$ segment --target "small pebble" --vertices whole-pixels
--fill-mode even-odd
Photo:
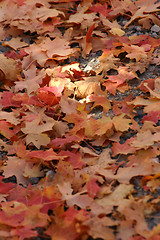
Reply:
[[[157,38],[157,33],[153,32],[152,34],[151,32],[151,36],[155,38]]]
[[[30,177],[29,180],[30,183],[33,184],[37,184],[39,182],[39,178],[35,177]]]
[[[46,177],[47,176],[49,180],[52,180],[55,174],[56,173],[52,170],[50,170],[46,173]]]
[[[139,32],[141,31],[141,27],[139,26],[138,25],[136,30]]]
[[[136,26],[130,26],[128,29],[131,31],[136,31]]]
[[[154,32],[159,33],[160,31],[160,26],[156,25],[154,25],[153,27],[152,25],[151,31]]]
[[[71,63],[77,60],[72,56],[71,56],[69,60],[69,63]]]
[[[138,36],[143,34],[144,33],[138,31],[134,33],[137,35]]]
[[[122,23],[122,25],[125,25],[127,22],[127,20],[123,20]]]

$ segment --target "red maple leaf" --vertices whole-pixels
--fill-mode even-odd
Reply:
[[[4,177],[0,176],[0,192],[1,194],[5,194],[9,192],[9,191],[15,187],[15,184],[13,183],[8,183],[10,182],[7,183],[3,182]]]
[[[160,111],[150,111],[148,114],[143,117],[142,122],[144,123],[146,121],[151,121],[155,123],[157,123],[160,119]]]
[[[74,169],[82,169],[82,168],[85,164],[85,162],[83,162],[82,158],[79,152],[76,153],[68,151],[69,150],[65,151],[62,150],[58,155],[61,156],[63,156],[67,159],[65,160],[71,162],[72,165]]]
[[[89,180],[86,185],[88,193],[90,197],[94,198],[100,190],[101,189],[98,185],[97,180],[94,178],[93,178]]]

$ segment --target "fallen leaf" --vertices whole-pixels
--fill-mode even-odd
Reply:
[[[19,72],[18,65],[16,61],[10,58],[5,57],[3,54],[0,54],[0,69],[4,74],[5,78],[4,80],[6,79],[7,80],[13,81],[17,80],[17,76]]]
[[[84,192],[80,192],[76,194],[72,194],[73,190],[71,187],[71,184],[69,182],[65,182],[67,183],[64,183],[60,185],[58,185],[58,188],[62,195],[62,199],[66,201],[68,206],[71,207],[75,205],[76,205],[83,209],[90,205],[92,202],[92,198],[91,198],[83,193],[86,193]]]
[[[25,186],[27,185],[28,181],[23,175],[23,173],[22,168],[24,171],[25,165],[26,167],[26,163],[25,159],[21,159],[17,157],[13,156],[14,157],[9,156],[11,157],[8,157],[7,164],[2,167],[4,177],[7,178],[14,176],[16,176],[17,182],[19,184],[21,184]]]

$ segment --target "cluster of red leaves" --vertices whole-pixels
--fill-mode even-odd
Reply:
[[[95,3],[91,0],[84,1],[66,0],[41,0],[37,1],[27,0],[6,0],[0,2],[0,38],[4,46],[8,46],[14,50],[0,54],[0,77],[1,85],[0,116],[1,152],[4,156],[0,162],[0,239],[15,240],[29,239],[40,236],[56,240],[70,240],[94,238],[109,240],[119,239],[124,240],[160,240],[160,223],[149,230],[146,219],[152,214],[159,210],[159,200],[153,196],[157,194],[160,181],[160,166],[159,161],[160,149],[160,128],[157,123],[160,117],[160,78],[150,79],[141,82],[140,89],[144,92],[144,96],[133,98],[131,94],[122,101],[108,100],[108,93],[114,95],[118,92],[123,93],[131,90],[130,82],[139,81],[137,72],[143,73],[150,63],[160,64],[160,58],[156,49],[160,44],[160,40],[146,35],[135,35],[128,37],[125,32],[129,25],[136,22],[149,30],[152,24],[160,25],[160,20],[156,14],[159,10],[160,4],[155,0],[122,1],[118,0],[99,1]],[[98,66],[87,73],[81,70],[78,61],[69,63],[68,59],[77,59],[81,55],[85,58],[91,51],[95,52],[100,50],[102,54],[98,60]],[[138,197],[132,180],[137,177],[141,178],[141,189],[149,194]],[[135,120],[137,108],[142,108],[145,115],[139,125]],[[123,29],[115,19],[120,15],[127,18],[127,22]],[[93,114],[93,110],[98,107],[103,108],[103,113],[100,118]],[[16,183],[8,181],[12,176],[16,176]],[[121,141],[127,134],[131,136],[125,142]],[[110,75],[109,70],[114,70],[117,74]],[[34,184],[30,180],[39,179],[38,183]],[[100,152],[95,151],[97,146],[104,151]],[[11,40],[5,40],[11,35]]]

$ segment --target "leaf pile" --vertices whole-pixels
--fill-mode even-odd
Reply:
[[[160,114],[160,77],[152,78],[141,81],[139,76],[146,71],[150,64],[160,65],[160,54],[158,48],[160,44],[160,39],[152,37],[148,34],[134,35],[129,36],[127,32],[130,25],[140,25],[146,32],[153,26],[160,26],[160,20],[158,16],[160,4],[157,0],[141,0],[135,1],[127,0],[97,1],[87,0],[83,1],[67,0],[40,1],[24,0],[6,0],[0,2],[0,36],[2,45],[6,51],[0,54],[0,75],[1,87],[0,113],[1,155],[0,168],[1,172],[0,181],[0,238],[5,240],[14,239],[34,239],[38,236],[43,239],[62,240],[91,239],[120,240],[160,240],[160,221],[152,224],[148,224],[160,210],[159,192],[160,178],[160,128],[159,124]],[[89,55],[95,56],[99,53],[94,66],[87,71],[81,68],[79,59],[84,59]],[[138,97],[133,94],[135,87],[141,93]],[[121,100],[116,98],[117,94],[126,96]],[[123,19],[123,25],[117,19]]]

